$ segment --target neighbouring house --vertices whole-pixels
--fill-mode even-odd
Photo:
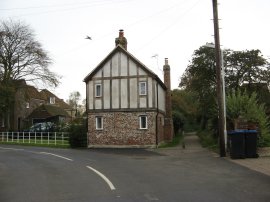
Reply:
[[[127,50],[127,41],[122,30],[119,31],[119,36],[115,41],[116,46],[100,63],[96,68],[85,77],[84,81],[86,85],[87,114],[88,118],[88,147],[155,147],[165,141],[171,141],[173,137],[173,127],[171,105],[170,74],[170,67],[166,57],[164,68],[164,84],[160,78],[130,53]]]
[[[25,80],[19,80],[15,82],[17,87],[16,89],[14,106],[10,112],[9,119],[0,114],[0,131],[8,131],[6,130],[18,131],[22,130],[30,126],[38,121],[54,120],[60,120],[69,121],[74,113],[71,107],[61,99],[60,99],[55,95],[46,89],[39,91],[34,87],[26,84]],[[49,112],[46,116],[42,117],[40,112],[38,117],[34,117],[37,116],[33,113],[42,108],[43,105],[45,109],[49,108]],[[8,130],[7,123],[8,121],[9,128]],[[51,117],[47,116],[51,113]]]

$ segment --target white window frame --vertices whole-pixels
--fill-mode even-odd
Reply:
[[[99,116],[96,116],[95,118],[96,126],[96,130],[103,130],[103,117]],[[100,125],[99,123],[100,120]]]
[[[139,84],[139,95],[147,95],[147,82],[145,81],[140,81]]]
[[[50,104],[55,104],[55,97],[50,97],[50,101],[49,99]]]
[[[95,97],[102,97],[102,84],[95,84]],[[98,91],[98,86],[100,90]],[[97,93],[99,92],[99,94]]]
[[[30,103],[28,102],[26,102],[26,108],[29,109],[30,107]]]
[[[148,122],[147,115],[142,115],[138,117],[140,118],[139,119],[140,129],[148,129]],[[143,120],[145,117],[145,124],[143,124]],[[142,126],[146,125],[145,126],[145,127]]]

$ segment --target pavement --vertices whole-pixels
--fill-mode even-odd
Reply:
[[[213,152],[208,150],[208,149],[202,147],[199,141],[199,139],[196,133],[187,133],[184,138],[185,146],[181,145],[171,148],[158,149],[159,152],[168,155],[172,155],[174,156],[186,154],[195,154],[199,155],[199,153],[201,153],[210,152],[213,157],[219,157],[219,154]],[[229,154],[223,159],[225,159],[236,164],[246,167],[250,169],[267,175],[270,176],[270,147],[265,147],[267,148],[260,148],[258,149],[258,153],[259,157],[257,158],[234,159],[230,158]]]

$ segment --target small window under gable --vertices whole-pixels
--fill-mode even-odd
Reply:
[[[140,125],[140,129],[147,129],[148,128],[147,123],[147,116],[146,115],[142,115],[139,117]]]
[[[102,130],[103,128],[103,117],[98,116],[94,119],[96,119],[96,130]]]
[[[50,104],[55,104],[55,97],[50,97],[50,101],[49,99]]]
[[[102,85],[100,84],[95,84],[95,97],[101,97],[102,95]]]
[[[30,103],[28,102],[26,102],[26,108],[29,109],[30,107]]]
[[[147,84],[144,80],[143,82],[139,82],[139,95],[147,95]]]

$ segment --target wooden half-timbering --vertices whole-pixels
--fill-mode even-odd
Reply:
[[[152,109],[156,110],[158,108],[160,111],[165,112],[165,91],[166,87],[164,85],[158,78],[158,77],[132,58],[119,46],[113,51],[112,56],[108,58],[102,65],[98,67],[98,71],[90,74],[86,81],[88,104],[88,111],[95,110],[111,110],[115,111],[120,110],[126,110],[131,111],[141,109]],[[141,88],[145,88],[146,92],[141,92]]]
[[[114,49],[92,72],[85,77],[84,81],[86,85],[87,111],[88,117],[88,147],[155,147],[166,139],[164,134],[166,111],[166,95],[167,89],[165,85],[156,74],[155,74],[125,49],[125,45],[118,44]]]

